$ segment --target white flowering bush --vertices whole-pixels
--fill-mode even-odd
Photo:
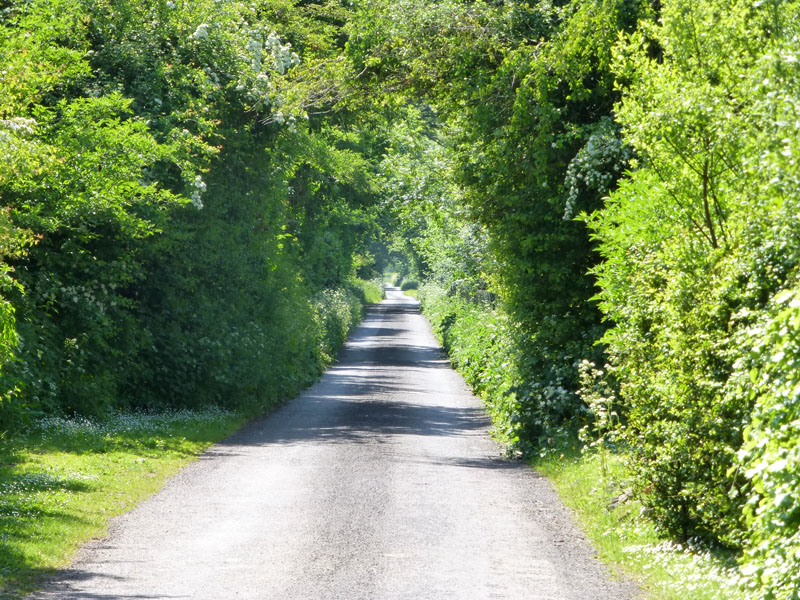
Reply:
[[[618,400],[616,396],[616,391],[613,387],[608,364],[601,370],[591,361],[585,359],[578,361],[579,384],[578,394],[586,405],[588,423],[579,430],[579,440],[584,444],[583,451],[595,451],[600,459],[601,475],[604,481],[608,474],[608,467],[609,451],[615,447],[620,417],[617,408]]]
[[[207,186],[200,175],[197,175],[192,183],[193,188],[194,188],[191,194],[191,201],[194,206],[198,209],[203,209],[202,194],[207,190]]]
[[[238,52],[242,67],[237,70],[234,86],[237,91],[243,94],[249,110],[264,114],[272,112],[266,119],[281,125],[286,122],[286,118],[280,108],[284,102],[273,84],[273,77],[275,73],[283,75],[291,68],[300,64],[299,55],[292,50],[290,43],[283,42],[277,34],[266,26],[258,27],[247,26],[242,31],[246,44],[239,48]]]
[[[292,48],[291,44],[282,40],[269,24],[254,18],[250,15],[234,10],[228,12],[216,10],[214,19],[198,23],[188,38],[201,65],[203,86],[212,97],[221,93],[227,95],[225,90],[233,90],[244,103],[244,109],[269,121],[282,124],[287,120],[280,111],[283,101],[273,84],[274,75],[285,75],[291,68],[300,64],[300,57]]]
[[[620,136],[618,127],[608,118],[604,118],[596,124],[586,143],[568,165],[564,182],[567,192],[566,204],[563,219],[568,220],[574,218],[581,207],[580,202],[582,195],[589,195],[593,201],[609,193],[632,157],[632,152]]]

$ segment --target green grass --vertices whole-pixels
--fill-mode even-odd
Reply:
[[[34,589],[43,577],[66,565],[81,543],[104,534],[110,518],[129,510],[161,487],[166,479],[184,467],[213,442],[219,441],[243,424],[245,417],[216,409],[180,411],[155,414],[118,414],[101,421],[51,418],[45,419],[23,435],[0,440],[0,597],[12,598]]]
[[[419,293],[417,289],[408,289],[403,292],[404,294],[413,298],[418,299],[418,295]]]
[[[625,469],[619,456],[610,455],[605,460],[605,477],[601,454],[583,455],[576,451],[568,453],[547,455],[533,461],[532,466],[550,479],[564,501],[576,514],[580,523],[597,550],[599,555],[617,574],[629,576],[641,582],[653,600],[743,600],[736,586],[735,557],[696,546],[681,545],[662,539],[643,515],[642,506],[636,501],[626,499]]]

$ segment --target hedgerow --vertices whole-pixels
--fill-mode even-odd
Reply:
[[[791,35],[789,6],[772,6],[756,11],[749,4],[707,2],[700,6],[677,1],[664,5],[660,25],[647,24],[618,48],[617,71],[630,83],[617,110],[625,139],[636,152],[638,169],[631,173],[601,211],[589,218],[604,261],[596,267],[602,311],[614,325],[603,338],[617,379],[626,421],[623,428],[639,494],[662,529],[683,539],[698,536],[737,548],[748,545],[750,534],[742,519],[745,479],[736,459],[755,402],[741,376],[741,365],[750,362],[752,328],[769,310],[768,299],[785,287],[799,260],[792,195],[795,167],[788,161],[789,137],[779,149],[768,140],[783,128],[781,115],[792,108],[783,94],[796,98],[796,78],[775,76],[784,70],[775,62]],[[645,35],[665,49],[657,61],[646,48]],[[754,85],[774,89],[776,93],[754,94]],[[678,105],[669,101],[680,93],[684,99]]]
[[[393,78],[434,106],[430,113],[410,114],[382,164],[401,236],[421,280],[422,307],[454,363],[483,398],[510,447],[526,454],[544,450],[560,430],[573,431],[595,419],[585,431],[615,442],[631,473],[633,491],[663,535],[744,553],[751,597],[796,598],[800,585],[793,556],[797,529],[792,451],[797,425],[790,399],[796,366],[791,351],[797,306],[784,291],[794,289],[799,261],[797,113],[798,109],[797,2],[668,1],[655,4],[572,2],[557,6],[538,2],[513,6],[438,2],[415,6],[396,18],[390,2],[372,4],[368,14],[383,26],[365,28],[351,49],[368,76]],[[615,419],[599,423],[602,406],[586,407],[580,399],[580,368],[602,374],[605,398],[613,396]],[[438,26],[444,13],[457,16]],[[402,48],[402,60],[391,49]]]
[[[267,16],[259,5],[236,2],[36,0],[6,3],[0,14],[0,69],[0,203],[1,272],[0,428],[16,428],[44,414],[102,414],[116,408],[192,407],[213,404],[232,408],[265,406],[309,383],[333,355],[362,308],[348,289],[357,267],[363,276],[376,277],[374,253],[367,252],[379,231],[369,207],[375,200],[369,177],[369,136],[357,152],[347,146],[346,115],[329,126],[305,112],[310,105],[334,101],[316,93],[329,84],[288,81],[294,72],[314,69],[340,50],[342,22],[301,7]]]
[[[435,334],[459,371],[473,390],[482,397],[493,420],[497,437],[504,442],[509,454],[530,455],[554,444],[554,438],[563,436],[565,423],[570,420],[582,421],[586,412],[577,394],[565,386],[572,377],[574,367],[571,362],[561,361],[563,371],[546,371],[542,365],[546,364],[543,350],[534,350],[535,338],[525,332],[524,328],[502,309],[489,303],[472,301],[447,294],[446,290],[430,282],[421,286],[419,296],[423,312],[431,323]]]
[[[752,366],[748,375],[755,404],[750,425],[745,429],[745,442],[738,454],[736,468],[743,472],[749,484],[743,494],[747,535],[743,584],[749,592],[767,599],[783,599],[796,597],[800,564],[800,459],[798,452],[800,444],[800,334],[800,290],[795,286],[778,294],[771,303],[769,316],[752,333],[756,341],[752,347],[752,361],[758,366]]]

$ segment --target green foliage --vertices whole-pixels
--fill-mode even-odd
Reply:
[[[800,288],[796,286],[777,295],[771,304],[769,317],[761,327],[753,333],[756,338],[752,351],[755,364],[750,373],[751,393],[756,399],[751,425],[746,429],[744,446],[739,454],[737,468],[743,469],[749,484],[745,512],[749,536],[743,582],[750,593],[766,599],[787,599],[796,597],[800,588],[800,427]]]
[[[398,274],[394,284],[400,287],[405,279],[427,278],[446,286],[455,285],[467,293],[487,287],[480,273],[487,254],[485,234],[464,213],[458,188],[452,181],[451,160],[448,149],[439,139],[435,120],[429,109],[410,106],[405,108],[387,131],[388,145],[387,152],[380,164],[381,188],[383,199],[394,217],[389,229],[394,233],[393,243],[411,262]]]
[[[346,289],[354,272],[365,278],[376,276],[374,246],[378,234],[370,172],[379,143],[366,127],[352,135],[346,114],[321,127],[303,111],[328,101],[317,94],[322,83],[292,80],[294,70],[307,73],[341,50],[342,11],[333,6],[315,9],[230,2],[85,2],[81,0],[39,0],[8,4],[0,17],[0,67],[5,74],[0,86],[0,202],[2,206],[2,316],[0,427],[17,427],[41,413],[98,414],[120,406],[263,406],[293,393],[314,379],[356,321],[365,292],[357,299]]]
[[[414,289],[418,289],[419,285],[418,280],[408,279],[404,279],[400,287],[402,291]]]
[[[565,420],[583,412],[576,395],[563,387],[553,385],[541,375],[547,364],[542,352],[536,352],[535,342],[511,316],[501,309],[488,303],[479,303],[451,295],[435,284],[428,283],[421,286],[419,296],[424,314],[428,318],[439,341],[451,357],[454,367],[460,372],[476,394],[483,398],[494,422],[496,436],[507,445],[507,452],[511,454],[532,454],[541,448],[553,444],[555,439],[563,435],[562,426]],[[573,366],[568,362],[556,376],[568,376]]]
[[[317,293],[312,299],[312,308],[314,315],[314,323],[318,331],[318,342],[317,351],[324,365],[334,361],[337,351],[344,342],[351,328],[361,321],[363,306],[354,293],[349,290],[324,290]]]
[[[350,281],[354,292],[359,298],[363,304],[373,304],[381,302],[385,297],[385,288],[381,279],[377,278],[368,280],[356,279]]]
[[[623,185],[593,226],[602,242],[601,248],[605,261],[595,269],[601,289],[601,307],[616,325],[603,337],[618,381],[625,418],[624,430],[640,492],[654,519],[670,532],[682,537],[723,535],[735,529],[738,512],[737,504],[728,497],[728,486],[721,485],[741,441],[740,423],[747,417],[748,403],[732,397],[723,403],[721,394],[731,373],[737,342],[723,333],[735,324],[735,289],[725,265],[699,253],[694,239],[666,226],[674,213],[656,203],[655,186],[637,182]],[[661,214],[667,215],[665,221],[654,218]]]
[[[784,135],[788,115],[796,114],[797,80],[794,58],[786,54],[794,38],[795,3],[688,2],[664,2],[659,24],[649,23],[619,43],[616,68],[625,91],[617,112],[625,139],[636,153],[635,170],[612,196],[603,210],[588,218],[604,261],[594,269],[600,288],[600,307],[613,325],[604,338],[618,383],[625,420],[622,432],[627,445],[639,495],[660,528],[683,539],[695,536],[735,546],[748,546],[750,533],[742,521],[744,475],[735,465],[755,399],[747,390],[747,373],[759,363],[752,355],[751,326],[762,322],[771,297],[789,284],[799,263],[796,217],[797,166],[793,163],[794,139]]]
[[[483,397],[510,452],[535,455],[580,425],[605,460],[614,444],[625,451],[640,501],[662,532],[746,549],[746,585],[754,597],[796,598],[796,314],[800,237],[798,2],[709,0],[524,2],[289,2],[25,0],[5,2],[0,18],[0,429],[17,428],[46,413],[102,414],[120,407],[263,407],[297,391],[332,360],[366,304],[384,297],[379,275],[392,271],[402,289],[416,288],[437,335],[470,385]]]

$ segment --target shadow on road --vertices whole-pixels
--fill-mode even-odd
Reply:
[[[143,594],[114,594],[96,593],[68,588],[89,581],[102,580],[127,581],[129,578],[87,570],[67,569],[59,572],[60,584],[57,588],[47,588],[29,597],[29,600],[149,600],[181,598],[191,598],[191,595],[166,595],[161,593],[157,595]]]
[[[419,313],[417,304],[406,302],[387,302],[371,308],[368,316],[352,337],[336,365],[328,370],[320,382],[272,416],[248,426],[224,442],[221,452],[230,452],[236,445],[301,444],[307,443],[368,444],[384,444],[394,436],[446,436],[484,435],[491,424],[481,407],[464,407],[450,397],[463,393],[463,386],[454,386],[455,379],[447,373],[451,365],[439,347],[418,342],[419,331],[408,327],[408,315]],[[462,466],[505,469],[506,461],[466,461]]]
[[[280,427],[272,427],[268,421],[263,424],[259,435],[253,439],[252,432],[243,431],[244,439],[234,435],[223,444],[287,444],[307,442],[356,443],[374,443],[393,435],[442,436],[453,436],[487,429],[487,419],[480,409],[455,408],[443,406],[420,405],[403,402],[355,400],[325,396],[308,396],[303,399],[304,413],[308,415],[309,419],[292,419],[290,423],[282,423]],[[327,414],[333,417],[328,420],[315,419],[312,415]]]

